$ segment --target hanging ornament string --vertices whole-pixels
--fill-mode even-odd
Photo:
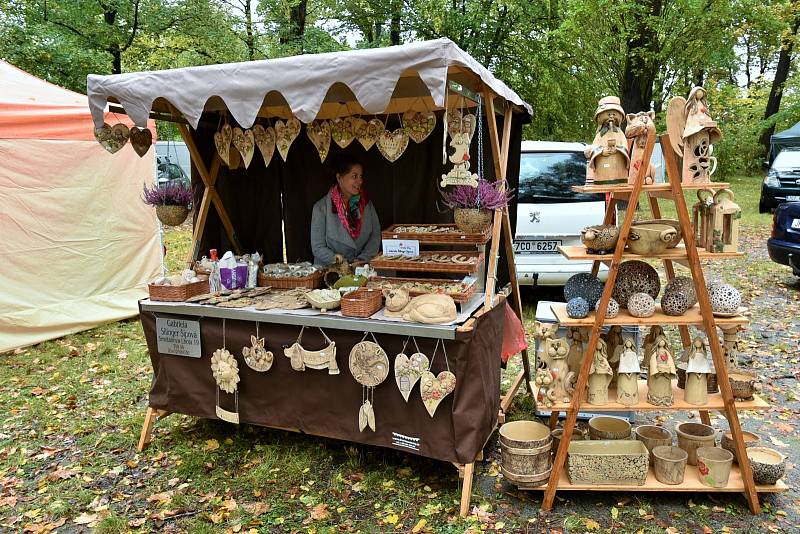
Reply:
[[[447,165],[447,145],[448,123],[449,123],[448,118],[449,86],[448,84],[445,93],[445,97],[443,117],[443,134],[442,157],[442,165]]]
[[[477,116],[476,120],[478,132],[478,174],[479,180],[484,179],[483,158],[483,140],[482,115],[482,97],[480,93],[478,94],[477,111]],[[476,187],[476,203],[478,207],[482,207],[480,195],[480,187]]]

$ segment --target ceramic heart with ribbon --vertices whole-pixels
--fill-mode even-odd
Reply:
[[[113,127],[105,123],[102,127],[94,130],[94,134],[96,139],[106,151],[113,154],[120,150],[128,140],[130,132],[127,126],[121,123],[115,124]]]
[[[377,142],[378,148],[382,155],[390,162],[395,162],[404,152],[408,146],[409,138],[405,131],[401,127],[391,132],[385,129],[379,137]]]
[[[362,121],[366,126],[366,121],[353,117],[348,117],[342,118],[337,118],[330,121],[331,136],[334,142],[341,148],[346,148],[355,138],[356,121]]]
[[[396,383],[399,391],[407,403],[412,390],[423,374],[429,367],[429,361],[426,355],[418,352],[413,354],[409,357],[405,354],[401,353],[396,356],[394,362],[394,370]]]
[[[219,157],[226,166],[230,166],[230,148],[232,140],[232,127],[226,123],[222,127],[220,131],[214,134],[214,141]]]
[[[141,129],[137,127],[132,127],[130,130],[130,143],[136,153],[142,158],[147,153],[151,146],[153,141],[152,134],[148,128]]]
[[[257,124],[252,128],[255,143],[262,155],[265,165],[265,167],[269,165],[274,153],[276,144],[276,136],[274,128],[270,126],[266,128],[259,124]]]
[[[382,121],[378,118],[374,118],[368,121],[361,118],[355,118],[352,123],[353,125],[353,131],[356,138],[365,150],[369,150],[378,140],[380,136],[384,131],[385,127]]]
[[[456,377],[451,371],[443,371],[436,375],[428,371],[422,372],[420,387],[421,396],[426,409],[430,416],[433,417],[438,407],[445,397],[455,390],[456,382]]]
[[[255,142],[253,133],[250,129],[244,130],[238,127],[233,129],[233,145],[239,152],[242,158],[245,168],[248,168],[251,161],[254,155],[255,149]]]
[[[293,117],[285,121],[277,120],[274,127],[276,136],[276,147],[283,160],[286,161],[290,147],[299,134],[301,128],[300,121],[294,117]]]
[[[475,115],[471,114],[464,114],[459,110],[456,109],[447,111],[447,123],[448,133],[452,139],[455,134],[462,133],[467,133],[470,139],[472,139],[477,124]]]
[[[408,111],[403,114],[402,122],[404,130],[411,139],[416,143],[420,143],[426,139],[434,130],[436,123],[436,115],[432,112],[424,112]]]
[[[314,121],[306,126],[306,132],[308,137],[317,150],[320,157],[321,162],[324,162],[330,150],[331,138],[331,131],[330,122],[326,121]]]

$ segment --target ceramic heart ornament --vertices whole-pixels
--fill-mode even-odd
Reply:
[[[130,130],[125,124],[121,123],[116,124],[112,127],[105,123],[101,128],[95,129],[94,134],[97,140],[105,150],[112,154],[120,150],[128,140],[130,135]]]
[[[248,168],[255,151],[255,142],[253,133],[250,129],[244,130],[238,127],[233,129],[233,145],[239,152],[242,158],[245,168]]]
[[[404,152],[408,146],[409,138],[405,131],[401,127],[391,132],[384,129],[377,141],[378,148],[382,155],[390,162],[395,162]]]
[[[330,121],[331,136],[334,142],[341,148],[346,148],[355,138],[355,131],[356,121],[362,121],[366,126],[366,121],[353,117],[347,117],[343,118],[337,118]]]
[[[257,124],[252,128],[255,143],[262,155],[266,167],[268,166],[274,154],[276,143],[276,134],[274,129],[271,125],[266,128],[259,124]]]
[[[300,121],[294,117],[293,117],[285,121],[277,120],[274,128],[276,136],[276,147],[283,160],[286,161],[290,147],[299,134],[301,128]]]
[[[330,150],[331,138],[331,129],[329,121],[314,121],[306,126],[306,132],[308,137],[317,150],[321,161],[324,162]]]
[[[385,131],[385,127],[382,121],[378,118],[374,118],[369,121],[359,118],[353,119],[353,130],[356,138],[365,150],[369,150],[378,140],[381,134]]]
[[[152,134],[148,128],[141,129],[137,127],[130,128],[130,143],[136,153],[142,158],[147,153],[151,146],[153,141]]]
[[[232,140],[232,128],[227,123],[222,126],[221,131],[214,133],[214,141],[219,157],[226,166],[230,166],[230,148]]]
[[[442,371],[436,376],[428,370],[422,373],[420,386],[421,396],[426,409],[431,417],[433,417],[439,405],[444,399],[448,395],[454,391],[456,384],[456,377],[451,371]]]
[[[408,111],[404,113],[402,121],[404,129],[409,137],[416,143],[420,143],[426,139],[434,130],[436,123],[436,115],[432,112],[422,112]]]
[[[394,365],[395,378],[399,391],[407,403],[412,390],[421,377],[422,373],[426,371],[429,367],[429,361],[426,355],[418,352],[413,354],[410,358],[402,353],[395,356]]]
[[[447,112],[447,123],[448,133],[452,138],[455,134],[462,133],[467,133],[470,139],[472,139],[477,124],[475,115],[471,114],[464,115],[460,110],[451,110]]]

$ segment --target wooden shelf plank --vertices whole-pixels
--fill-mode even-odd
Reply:
[[[633,185],[603,185],[591,184],[593,185],[571,186],[572,191],[580,193],[603,193],[610,192],[615,193],[620,192],[629,193],[633,191]],[[729,188],[731,184],[722,182],[710,182],[706,183],[681,184],[683,190],[713,189],[713,190]],[[671,184],[668,182],[655,184],[645,185],[641,186],[642,192],[661,191],[671,191]]]
[[[629,406],[618,403],[615,389],[609,389],[609,403],[602,405],[593,405],[584,401],[581,405],[581,411],[623,412],[636,411],[677,411],[700,410],[725,410],[724,402],[720,393],[709,394],[707,404],[701,406],[692,404],[685,401],[683,389],[678,388],[674,380],[673,387],[674,401],[672,406],[655,406],[647,402],[647,384],[645,380],[639,380],[639,403]],[[752,401],[739,401],[735,403],[737,410],[767,410],[771,406],[760,397],[756,395]],[[570,403],[557,403],[547,409],[554,411],[566,412],[570,408]]]
[[[697,467],[689,465],[686,466],[683,484],[670,485],[659,482],[655,477],[652,466],[649,468],[648,475],[644,485],[640,486],[632,485],[571,484],[567,474],[567,465],[561,472],[557,489],[564,490],[621,491],[652,492],[744,492],[744,486],[739,465],[733,464],[727,486],[723,488],[714,488],[704,485],[699,479]],[[781,479],[774,485],[755,485],[756,491],[760,493],[781,493],[789,490],[788,486]],[[543,490],[547,488],[547,484],[540,486],[530,486],[522,484],[517,487],[523,490]]]
[[[621,325],[702,325],[703,321],[699,306],[696,305],[688,310],[683,316],[672,316],[664,314],[661,310],[660,305],[656,305],[656,312],[653,316],[645,318],[633,317],[625,310],[620,310],[619,315],[612,319],[605,319],[604,326]],[[552,303],[551,308],[558,322],[563,326],[585,326],[590,327],[594,325],[594,312],[590,312],[587,318],[578,319],[570,318],[566,312],[566,303]],[[740,315],[733,317],[714,317],[717,326],[748,324],[749,320],[745,317]]]
[[[583,244],[578,246],[559,246],[558,249],[563,256],[570,260],[590,260],[609,261],[613,259],[613,253],[605,254],[589,254]],[[682,244],[658,254],[644,256],[627,252],[623,253],[622,260],[630,260],[665,259],[674,261],[687,260],[688,256],[685,248]],[[698,248],[698,253],[701,259],[726,259],[743,257],[744,253],[740,252],[726,253],[711,253],[702,248]]]

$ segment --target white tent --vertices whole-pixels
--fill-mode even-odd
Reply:
[[[142,185],[153,181],[155,149],[140,159],[129,145],[112,157],[96,142],[86,96],[52,85],[0,60],[0,247],[2,251],[0,274],[0,353],[138,314],[137,300],[147,295],[146,283],[160,270],[160,241],[154,211],[140,200]],[[111,116],[107,119],[111,124],[128,118]]]

